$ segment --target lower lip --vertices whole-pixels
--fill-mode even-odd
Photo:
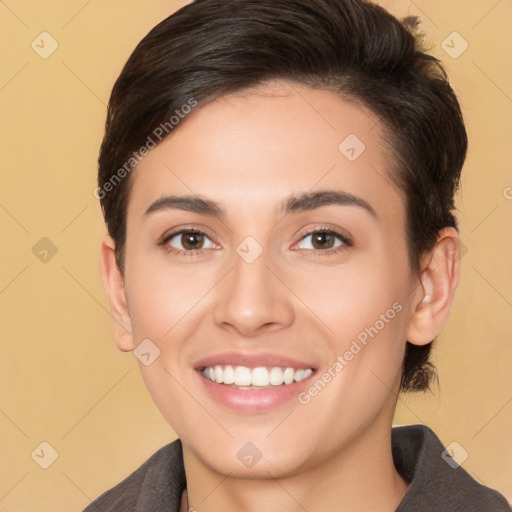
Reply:
[[[204,377],[201,371],[197,370],[196,372],[211,397],[220,404],[234,410],[245,413],[262,413],[278,407],[283,404],[297,397],[309,384],[311,379],[315,372],[304,380],[287,385],[276,386],[275,388],[242,390],[226,385],[216,383]]]

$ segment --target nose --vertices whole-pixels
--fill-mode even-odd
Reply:
[[[248,263],[235,252],[233,259],[233,267],[217,290],[214,318],[216,324],[225,329],[233,330],[238,334],[245,337],[253,337],[262,333],[280,329],[291,325],[294,320],[294,311],[292,301],[293,295],[289,288],[283,283],[284,279],[275,270],[270,268],[268,259],[265,250],[254,262]]]

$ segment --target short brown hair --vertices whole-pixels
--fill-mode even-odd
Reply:
[[[390,165],[390,177],[404,194],[407,212],[407,237],[411,267],[416,274],[420,271],[420,257],[434,246],[439,230],[447,226],[458,228],[454,214],[454,200],[467,150],[467,137],[460,106],[440,62],[423,50],[416,32],[418,18],[398,20],[378,5],[359,0],[196,0],[162,21],[145,36],[130,56],[113,88],[108,108],[105,133],[99,157],[98,191],[109,234],[115,239],[118,266],[123,272],[127,203],[130,185],[129,170],[136,165],[135,153],[148,142],[158,126],[166,126],[166,134],[174,127],[171,118],[182,119],[181,112],[185,105],[201,105],[229,93],[257,86],[269,80],[281,79],[334,91],[342,98],[359,102],[376,114],[386,129],[386,141],[394,157]],[[400,390],[409,391],[425,390],[437,375],[429,359],[431,344],[416,346],[407,342]]]

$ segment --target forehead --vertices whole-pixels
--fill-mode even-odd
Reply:
[[[224,96],[193,111],[172,131],[170,135],[142,160],[131,177],[133,181],[129,201],[129,212],[135,210],[139,213],[153,201],[167,194],[199,194],[222,203],[226,212],[237,215],[251,207],[265,211],[271,209],[276,215],[281,208],[283,196],[322,189],[338,189],[363,198],[378,209],[393,210],[394,215],[403,213],[400,195],[390,178],[391,159],[383,143],[381,124],[375,115],[359,104],[347,102],[333,93],[296,84],[280,82]]]

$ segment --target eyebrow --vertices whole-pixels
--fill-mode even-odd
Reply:
[[[371,205],[364,199],[342,191],[328,190],[312,192],[296,195],[291,195],[282,202],[280,211],[283,216],[291,213],[295,213],[312,210],[325,206],[332,205],[353,206],[358,207],[366,211],[372,216],[377,219],[378,215]],[[221,219],[226,219],[226,214],[222,207],[215,201],[193,194],[195,195],[172,195],[163,197],[153,202],[146,211],[144,216],[148,216],[156,212],[164,210],[181,210],[199,213]]]

